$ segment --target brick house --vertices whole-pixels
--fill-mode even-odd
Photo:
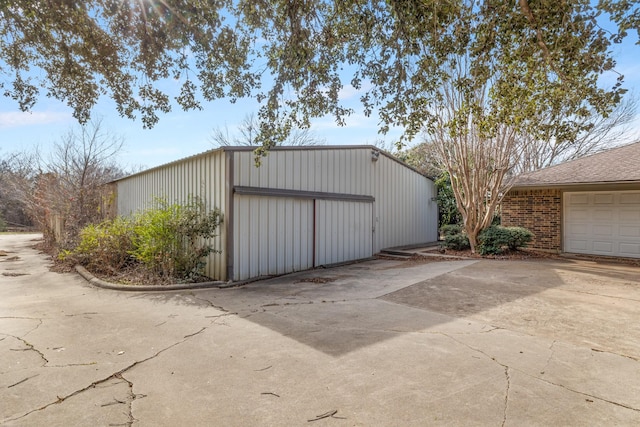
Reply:
[[[545,251],[589,254],[622,257],[640,258],[640,141],[520,176],[504,198],[502,204],[502,224],[506,226],[521,226],[529,229],[536,235],[529,247]]]

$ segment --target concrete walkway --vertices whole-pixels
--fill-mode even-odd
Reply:
[[[555,425],[639,425],[640,417],[640,268],[580,261],[445,261],[424,263],[381,260],[290,275],[237,288],[134,294],[94,288],[78,275],[49,273],[47,258],[32,249],[34,235],[0,235],[0,249],[9,252],[0,259],[0,426],[98,426],[121,425],[150,426],[294,426]]]

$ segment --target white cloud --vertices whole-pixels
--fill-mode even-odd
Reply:
[[[63,122],[71,120],[73,116],[68,112],[0,112],[0,129],[13,128],[17,127],[42,125]]]
[[[346,118],[346,125],[343,127],[338,126],[333,118],[328,116],[318,119],[312,120],[311,130],[315,131],[319,136],[325,138],[328,145],[369,145],[381,140],[388,142],[394,142],[398,140],[402,133],[402,129],[398,127],[391,127],[387,134],[383,135],[378,132],[379,128],[379,119],[376,114],[367,118],[363,113],[357,112]]]
[[[372,84],[368,81],[364,81],[360,89],[355,89],[352,85],[348,83],[340,90],[338,95],[340,100],[342,101],[358,97],[358,98],[372,88]]]

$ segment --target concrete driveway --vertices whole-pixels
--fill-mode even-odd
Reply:
[[[0,247],[9,253],[0,259],[0,425],[37,426],[160,426],[193,425],[255,426],[260,425],[292,426],[557,425],[640,425],[640,267],[571,260],[515,261],[445,261],[425,263],[380,260],[289,275],[236,288],[160,293],[127,293],[94,288],[76,274],[49,273],[47,258],[31,249],[33,236],[1,235]]]

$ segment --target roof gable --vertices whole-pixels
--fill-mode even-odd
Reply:
[[[609,183],[625,183],[640,182],[640,142],[634,143],[614,148],[595,154],[549,167],[533,172],[521,175],[515,180],[513,187],[554,186],[582,184]]]

